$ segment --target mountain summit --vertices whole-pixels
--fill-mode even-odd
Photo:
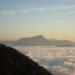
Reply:
[[[42,45],[45,45],[49,43],[49,42],[44,36],[40,35],[36,36],[28,38],[22,38],[16,41],[15,44],[16,45],[25,45],[30,46],[34,46],[37,45],[35,46],[40,45],[38,46]]]
[[[32,40],[37,39],[47,39],[42,35],[39,35],[35,36],[27,38],[22,38],[18,40],[24,40],[29,39],[27,40],[32,39],[34,39]]]
[[[16,41],[12,42],[4,41],[6,42],[0,42],[4,44],[8,44],[11,45],[9,44],[14,45],[27,46],[55,46],[60,47],[58,46],[63,47],[70,47],[75,46],[75,42],[67,40],[61,40],[51,39],[47,39],[43,36],[42,35],[39,35],[35,36],[27,38],[22,38]]]
[[[41,39],[42,41],[42,39],[46,40],[46,38],[42,35],[38,35],[31,38],[36,39]]]

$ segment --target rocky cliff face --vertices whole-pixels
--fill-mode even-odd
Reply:
[[[0,44],[0,75],[52,75],[52,74],[42,67],[40,66],[35,62],[28,57],[20,53],[15,49],[5,46]]]

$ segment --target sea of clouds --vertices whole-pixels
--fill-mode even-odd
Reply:
[[[51,46],[53,47],[49,46],[13,46],[13,48],[15,48],[20,52],[28,56],[38,63],[43,66],[47,69],[53,73],[53,75],[75,75],[75,47],[57,47]]]

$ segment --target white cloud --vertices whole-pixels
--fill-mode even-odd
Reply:
[[[12,11],[7,12],[11,15],[16,15],[16,12]]]
[[[20,13],[29,14],[29,11],[25,9],[26,10],[24,10]]]
[[[74,13],[75,7],[75,5],[69,5],[67,6],[62,6],[50,7],[45,7],[35,8],[25,9],[24,8],[23,13],[28,14],[28,13],[41,12],[45,12],[58,11],[66,11]]]
[[[35,12],[40,11],[38,12],[43,12],[48,8],[32,8],[31,7],[30,12]]]
[[[0,10],[0,14],[3,15],[16,15],[16,12],[15,11],[5,10]]]
[[[52,11],[63,10],[67,10],[75,8],[75,6],[59,6],[57,7],[51,7],[45,8],[45,10]]]
[[[8,10],[0,10],[0,14],[5,15],[16,15],[17,13],[22,14],[28,14],[38,12],[50,12],[54,11],[52,12],[59,11],[64,11],[64,13],[75,13],[75,5],[69,5],[65,6],[61,6],[51,7],[44,7],[34,8],[36,7],[27,9],[22,9],[18,11]]]

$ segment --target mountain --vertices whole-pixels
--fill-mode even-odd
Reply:
[[[36,36],[28,38],[22,38],[18,40],[13,44],[18,45],[22,45],[31,46],[35,46],[40,45],[38,46],[44,45],[48,45],[49,41],[41,35],[37,35],[39,36]]]
[[[39,65],[31,59],[28,57],[24,55],[19,52],[17,52],[19,51],[10,47],[8,47],[4,45],[0,44],[0,75],[52,75],[50,71],[49,73],[46,69],[43,69],[45,68]]]
[[[37,35],[39,36],[36,36],[28,38],[22,38],[16,41],[15,41],[13,45],[18,45],[31,46],[59,46],[68,47],[75,46],[75,42],[74,42],[67,40],[60,40],[50,39],[50,40],[45,38],[45,37],[41,35]]]

